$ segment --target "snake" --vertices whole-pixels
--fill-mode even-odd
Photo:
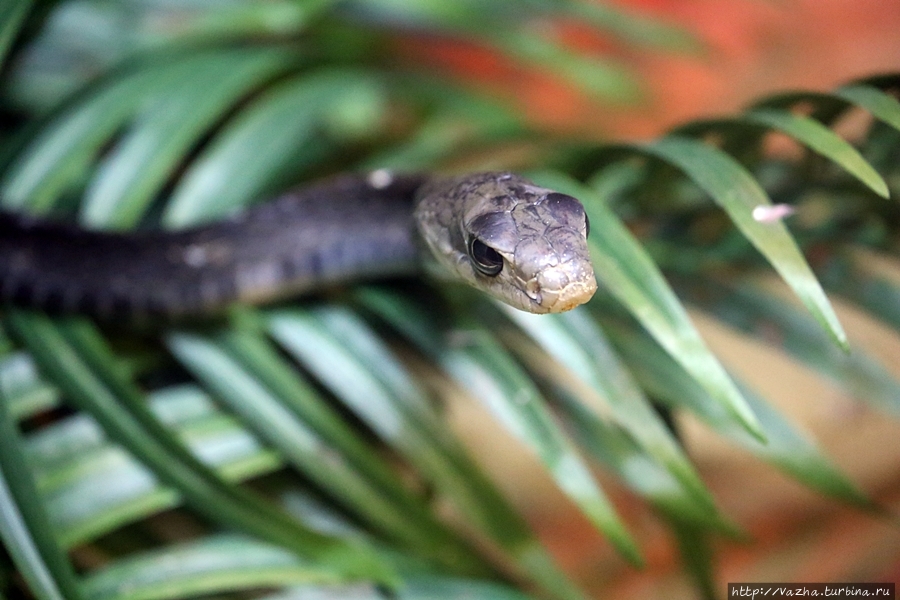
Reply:
[[[588,301],[598,288],[587,245],[589,222],[583,206],[575,197],[542,187],[515,173],[501,171],[451,175],[398,173],[380,170],[338,175],[292,189],[271,200],[213,222],[181,229],[148,228],[129,231],[93,229],[13,212],[0,212],[0,298],[4,303],[56,313],[84,314],[103,320],[185,319],[217,314],[238,303],[263,304],[359,281],[432,274],[466,283],[515,308],[536,314],[563,312]]]

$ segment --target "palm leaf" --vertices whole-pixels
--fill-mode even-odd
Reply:
[[[0,431],[2,438],[0,451],[0,537],[29,586],[37,597],[43,599],[82,598],[79,582],[53,531],[42,499],[35,484],[33,472],[27,468],[28,462],[17,424],[11,417],[5,397],[0,408]]]
[[[394,55],[398,37],[436,33],[475,42],[525,66],[549,71],[604,100],[628,100],[641,92],[636,77],[616,61],[578,53],[534,25],[575,17],[630,44],[688,51],[696,45],[678,29],[596,3],[386,1],[242,2],[215,9],[195,5],[174,18],[170,2],[120,2],[101,9],[60,1],[43,24],[29,22],[30,2],[14,2],[0,10],[0,52],[13,47],[2,110],[20,115],[0,176],[4,208],[76,216],[91,226],[126,229],[138,225],[178,227],[220,217],[292,183],[359,166],[425,169],[457,164],[495,169],[505,150],[529,148],[518,164],[544,183],[583,198],[592,222],[592,251],[603,288],[589,306],[559,317],[535,318],[508,312],[451,285],[373,286],[266,310],[244,308],[210,326],[124,334],[86,322],[6,309],[0,338],[1,536],[27,586],[37,597],[172,598],[279,588],[272,597],[377,597],[379,582],[392,586],[398,597],[521,597],[526,588],[554,598],[584,597],[443,419],[440,402],[463,390],[545,467],[553,481],[628,560],[639,563],[641,548],[590,468],[604,466],[670,523],[687,565],[708,597],[713,595],[710,536],[741,534],[720,509],[650,400],[693,414],[718,434],[821,493],[869,509],[873,504],[814,444],[763,398],[733,377],[702,340],[681,301],[753,337],[779,332],[783,350],[888,413],[897,414],[899,382],[863,352],[845,355],[846,335],[822,289],[837,293],[897,331],[897,285],[870,269],[864,253],[895,258],[896,210],[883,199],[897,193],[900,109],[886,76],[848,84],[832,93],[795,92],[764,98],[736,117],[690,123],[647,145],[588,146],[534,131],[516,111]],[[196,535],[173,541],[136,532],[165,510],[202,518]],[[755,219],[753,209],[777,203],[802,208],[812,200],[829,208],[831,219],[785,223]],[[750,278],[763,269],[762,254],[808,311],[790,308]],[[798,159],[769,155],[761,142],[774,129],[808,150]],[[873,122],[850,141],[837,136],[831,127],[850,110],[868,112]],[[63,550],[86,545],[108,558],[75,574]],[[723,229],[713,240],[694,238],[692,222],[719,218]],[[63,36],[83,19],[95,19],[94,39]],[[83,57],[79,69],[37,60],[46,55]],[[653,223],[658,235],[641,237],[634,223]],[[11,44],[30,24],[38,30],[32,39]]]
[[[33,4],[31,0],[16,0],[5,4],[0,11],[0,63],[1,65],[20,28]]]

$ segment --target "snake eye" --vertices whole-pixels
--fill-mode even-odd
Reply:
[[[476,237],[472,237],[468,243],[469,256],[476,269],[481,273],[487,276],[493,277],[499,274],[503,267],[503,258],[497,251],[485,244]]]
[[[585,215],[585,236],[586,240],[589,237],[590,233],[590,221],[587,215]]]

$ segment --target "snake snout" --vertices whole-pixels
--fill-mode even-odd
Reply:
[[[529,282],[528,294],[540,312],[552,313],[565,312],[591,299],[597,289],[597,285],[592,268],[572,270],[566,267],[570,265],[563,264],[557,267],[546,269],[538,274],[537,278]]]

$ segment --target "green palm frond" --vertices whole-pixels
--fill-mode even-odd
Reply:
[[[660,513],[680,541],[686,562],[709,597],[714,594],[708,542],[713,534],[742,535],[722,512],[655,404],[691,413],[716,433],[821,493],[869,509],[873,505],[822,452],[767,400],[735,378],[701,339],[683,302],[752,337],[768,340],[777,331],[782,350],[891,416],[900,413],[900,382],[862,349],[852,349],[825,292],[838,295],[898,331],[900,287],[868,267],[866,252],[895,259],[900,162],[900,108],[891,76],[855,82],[830,93],[797,92],[765,98],[735,117],[689,123],[648,144],[595,145],[535,131],[515,109],[398,57],[397,36],[439,35],[476,42],[524,64],[551,71],[605,100],[632,99],[640,85],[623,66],[577,53],[541,31],[553,20],[576,19],[638,46],[689,52],[696,45],[679,30],[592,2],[440,2],[427,0],[118,2],[72,1],[34,8],[17,0],[0,9],[0,57],[7,48],[0,108],[10,124],[1,131],[0,200],[4,209],[55,214],[96,228],[181,227],[221,217],[287,185],[348,169],[491,167],[492,151],[516,150],[514,167],[585,202],[592,226],[591,248],[602,288],[589,305],[566,314],[536,317],[507,310],[463,288],[428,282],[365,286],[267,309],[241,307],[219,323],[135,332],[102,329],[89,321],[4,308],[0,341],[0,535],[13,563],[2,565],[5,580],[17,572],[37,598],[162,599],[233,593],[273,598],[378,597],[389,587],[400,597],[583,598],[446,422],[443,400],[461,393],[473,398],[548,471],[556,485],[629,562],[642,563],[641,548],[591,470],[600,465]],[[162,538],[148,525],[165,510],[189,521],[191,535]],[[867,112],[870,121],[849,141],[834,133],[836,124],[850,112]],[[794,307],[759,284],[759,273],[775,272],[799,300]],[[785,157],[765,150],[770,131],[781,132],[802,150]],[[103,560],[73,566],[66,552],[87,546]],[[759,217],[771,205],[792,207],[797,219]],[[712,223],[715,235],[697,235],[699,222]]]

